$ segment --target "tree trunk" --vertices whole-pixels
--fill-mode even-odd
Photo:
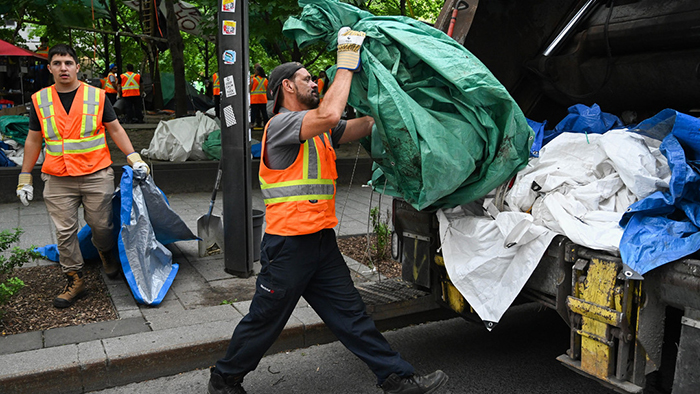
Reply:
[[[164,105],[163,100],[161,85],[159,65],[158,60],[159,50],[157,45],[151,45],[152,55],[153,60],[151,63],[150,69],[153,86],[153,109],[156,110],[162,109]]]
[[[177,21],[177,16],[175,15],[173,1],[175,0],[164,0],[166,5],[167,15],[167,31],[169,48],[171,52],[174,74],[175,89],[174,96],[176,103],[175,111],[176,117],[182,117],[187,115],[187,107],[186,86],[184,62],[184,45]]]
[[[117,64],[117,69],[118,73],[122,73],[122,62],[121,49],[120,36],[116,35],[114,38],[115,56],[114,63]],[[111,26],[113,31],[118,32],[119,30],[119,25],[117,19],[117,7],[116,0],[110,0],[110,12]],[[111,61],[108,57],[106,62],[108,68]]]

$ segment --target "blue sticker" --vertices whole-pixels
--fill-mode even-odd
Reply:
[[[232,50],[225,50],[223,54],[223,60],[224,64],[226,64],[230,65],[235,64],[236,58],[236,52]]]

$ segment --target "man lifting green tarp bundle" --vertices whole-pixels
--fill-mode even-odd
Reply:
[[[348,103],[361,113],[373,116],[377,126],[370,140],[362,141],[381,171],[374,171],[373,184],[376,190],[402,197],[418,210],[452,207],[478,199],[509,179],[526,165],[534,134],[522,112],[506,90],[481,62],[466,49],[442,32],[414,19],[403,17],[378,17],[337,0],[300,0],[298,4],[304,8],[301,16],[287,19],[283,31],[301,47],[320,41],[326,42],[329,50],[335,50],[338,30],[345,25],[366,33],[369,38],[362,47],[361,70],[353,79]],[[334,67],[327,71],[332,79],[336,73]]]

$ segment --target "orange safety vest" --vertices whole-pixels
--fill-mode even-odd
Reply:
[[[255,76],[252,81],[250,97],[250,104],[267,104],[267,94],[268,79]]]
[[[214,73],[212,77],[213,79],[213,95],[217,96],[220,95],[220,83],[218,73],[219,72],[215,73]]]
[[[127,71],[126,73],[121,75],[122,97],[140,96],[140,75],[133,72]]]
[[[325,84],[325,83],[324,79],[320,78],[318,78],[318,83],[317,81],[318,88],[319,98],[322,99],[324,95],[323,89]]]
[[[112,164],[111,158],[105,135],[105,129],[102,121],[105,99],[105,92],[98,88],[82,83],[77,91],[69,113],[67,114],[53,85],[43,89],[31,96],[41,127],[44,140],[46,144],[46,154],[42,169],[44,173],[57,176],[80,176],[90,174],[107,167]]]
[[[335,163],[336,155],[331,144],[330,131],[300,144],[299,154],[291,166],[283,170],[276,170],[268,168],[264,160],[260,160],[259,178],[263,198],[266,205],[266,233],[285,236],[291,236],[309,234],[325,229],[335,227],[338,223],[335,213],[335,199],[337,172]],[[262,140],[261,157],[265,157],[266,126]]]
[[[107,77],[100,79],[101,87],[103,89],[105,89],[106,84],[108,80],[108,77]]]
[[[109,78],[109,74],[105,79],[103,86],[103,90],[104,89],[106,93],[114,94],[118,92],[115,86],[110,82]],[[116,79],[115,77],[115,81],[116,83]],[[116,73],[115,76],[116,78]]]

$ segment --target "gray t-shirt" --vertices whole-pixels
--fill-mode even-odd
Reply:
[[[265,148],[267,153],[266,158],[266,165],[271,169],[275,169],[279,170],[287,168],[294,162],[299,153],[299,146],[301,145],[300,136],[302,121],[308,111],[300,111],[294,112],[290,111],[285,108],[281,108],[279,113],[270,119],[267,130],[267,137]],[[331,138],[334,148],[339,147],[339,142],[345,130],[347,121],[341,120],[335,128],[331,129]]]

